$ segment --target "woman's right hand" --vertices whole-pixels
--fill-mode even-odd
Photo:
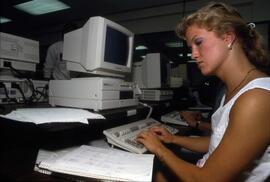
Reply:
[[[164,146],[161,141],[155,133],[148,130],[146,131],[142,131],[142,132],[138,134],[137,139],[137,141],[141,143],[151,152],[156,155],[157,155],[159,150],[162,148],[164,148]]]
[[[149,132],[151,132],[155,134],[156,136],[157,134],[158,139],[163,142],[166,143],[172,143],[173,137],[174,136],[170,133],[169,132],[168,130],[161,126],[153,126],[155,127],[151,127],[149,130]]]

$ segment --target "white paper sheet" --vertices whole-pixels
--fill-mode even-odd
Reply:
[[[81,109],[69,108],[27,108],[23,109],[18,109],[6,115],[0,115],[2,117],[19,121],[35,123],[36,124],[50,123],[57,122],[79,122],[83,123],[88,124],[88,120],[86,119],[106,119],[102,115],[95,113],[90,112],[86,110]]]

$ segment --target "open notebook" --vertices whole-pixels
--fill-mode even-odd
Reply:
[[[154,155],[150,154],[136,154],[115,149],[111,148],[102,148],[84,145],[76,148],[69,151],[60,151],[62,155],[56,155],[40,161],[38,167],[41,171],[46,170],[48,175],[51,172],[55,172],[59,173],[92,178],[104,180],[125,181],[142,181],[146,182],[152,180],[153,164]]]

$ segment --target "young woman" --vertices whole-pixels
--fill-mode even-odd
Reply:
[[[138,135],[138,141],[144,144],[146,148],[157,156],[179,181],[213,181],[217,182],[228,181],[264,181],[270,174],[270,78],[267,71],[269,68],[269,60],[261,42],[261,38],[256,30],[253,23],[247,24],[233,7],[220,3],[211,3],[192,14],[184,18],[178,25],[176,31],[179,36],[185,39],[192,50],[192,56],[197,62],[199,68],[204,75],[215,75],[221,79],[226,86],[227,91],[223,98],[221,106],[218,109],[212,116],[212,133],[210,137],[196,138],[191,138],[171,135],[163,128],[153,128],[149,131],[143,132]],[[196,165],[191,164],[179,158],[171,151],[162,144],[167,143],[176,144],[195,151],[206,152],[202,159],[200,159]],[[166,174],[158,173],[155,179],[157,181],[165,181]]]

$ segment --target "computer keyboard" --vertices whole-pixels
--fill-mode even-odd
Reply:
[[[161,121],[163,121],[165,123],[169,123],[179,125],[188,126],[188,123],[184,121],[181,117],[179,113],[179,111],[174,111],[170,112],[161,116]]]
[[[161,123],[157,121],[152,118],[148,118],[148,119],[141,120],[124,125],[123,125],[109,129],[103,131],[103,133],[107,138],[108,143],[134,153],[143,153],[147,151],[147,150],[144,146],[144,145],[136,141],[137,136],[140,132],[148,129],[154,126],[161,126],[166,128],[170,133],[175,134],[179,131],[178,129]]]

